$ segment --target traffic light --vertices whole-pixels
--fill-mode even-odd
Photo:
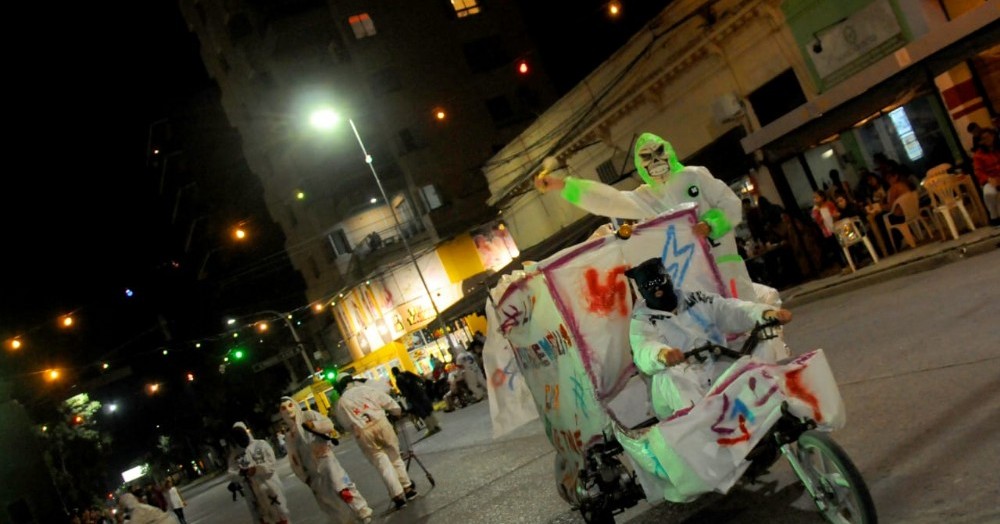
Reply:
[[[323,378],[329,382],[334,383],[336,380],[338,374],[338,370],[335,366],[331,368],[328,368],[324,370],[322,374]]]

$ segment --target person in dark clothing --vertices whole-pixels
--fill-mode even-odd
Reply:
[[[406,400],[409,407],[408,411],[423,420],[427,428],[427,437],[441,431],[435,416],[432,402],[429,397],[425,385],[425,380],[412,372],[393,366],[392,371],[397,388]]]

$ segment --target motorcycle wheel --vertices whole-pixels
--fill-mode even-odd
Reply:
[[[796,456],[803,468],[803,474],[808,475],[816,490],[814,500],[826,520],[834,524],[877,524],[877,516],[874,504],[864,479],[843,448],[825,433],[814,431],[807,431],[798,438],[796,449]]]

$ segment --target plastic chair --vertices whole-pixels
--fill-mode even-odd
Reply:
[[[913,190],[898,197],[889,213],[883,215],[884,224],[894,250],[898,252],[899,248],[893,235],[893,230],[898,230],[901,234],[905,243],[911,248],[916,247],[916,241],[913,233],[923,238],[925,232],[928,239],[933,236],[930,227],[924,219],[920,212],[919,201],[919,195]],[[902,209],[905,221],[898,224],[893,224],[888,220],[896,208]]]
[[[879,262],[879,258],[872,244],[866,235],[861,219],[857,217],[849,217],[836,221],[833,225],[834,232],[852,271],[856,271],[856,267],[851,255],[850,250],[851,246],[859,243],[863,243],[867,249],[875,265]]]
[[[953,176],[935,176],[924,180],[922,184],[927,190],[930,196],[934,210],[943,220],[954,239],[958,238],[958,231],[952,214],[955,210],[959,211],[970,231],[975,231],[976,228],[967,209],[964,204],[957,179]]]

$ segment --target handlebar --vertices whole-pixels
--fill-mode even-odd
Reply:
[[[711,356],[722,356],[736,360],[751,353],[761,341],[776,338],[780,331],[780,323],[775,319],[770,319],[764,322],[758,322],[751,331],[741,347],[738,351],[727,347],[718,345],[710,342],[683,353],[685,361],[693,358],[700,362],[704,362]]]

